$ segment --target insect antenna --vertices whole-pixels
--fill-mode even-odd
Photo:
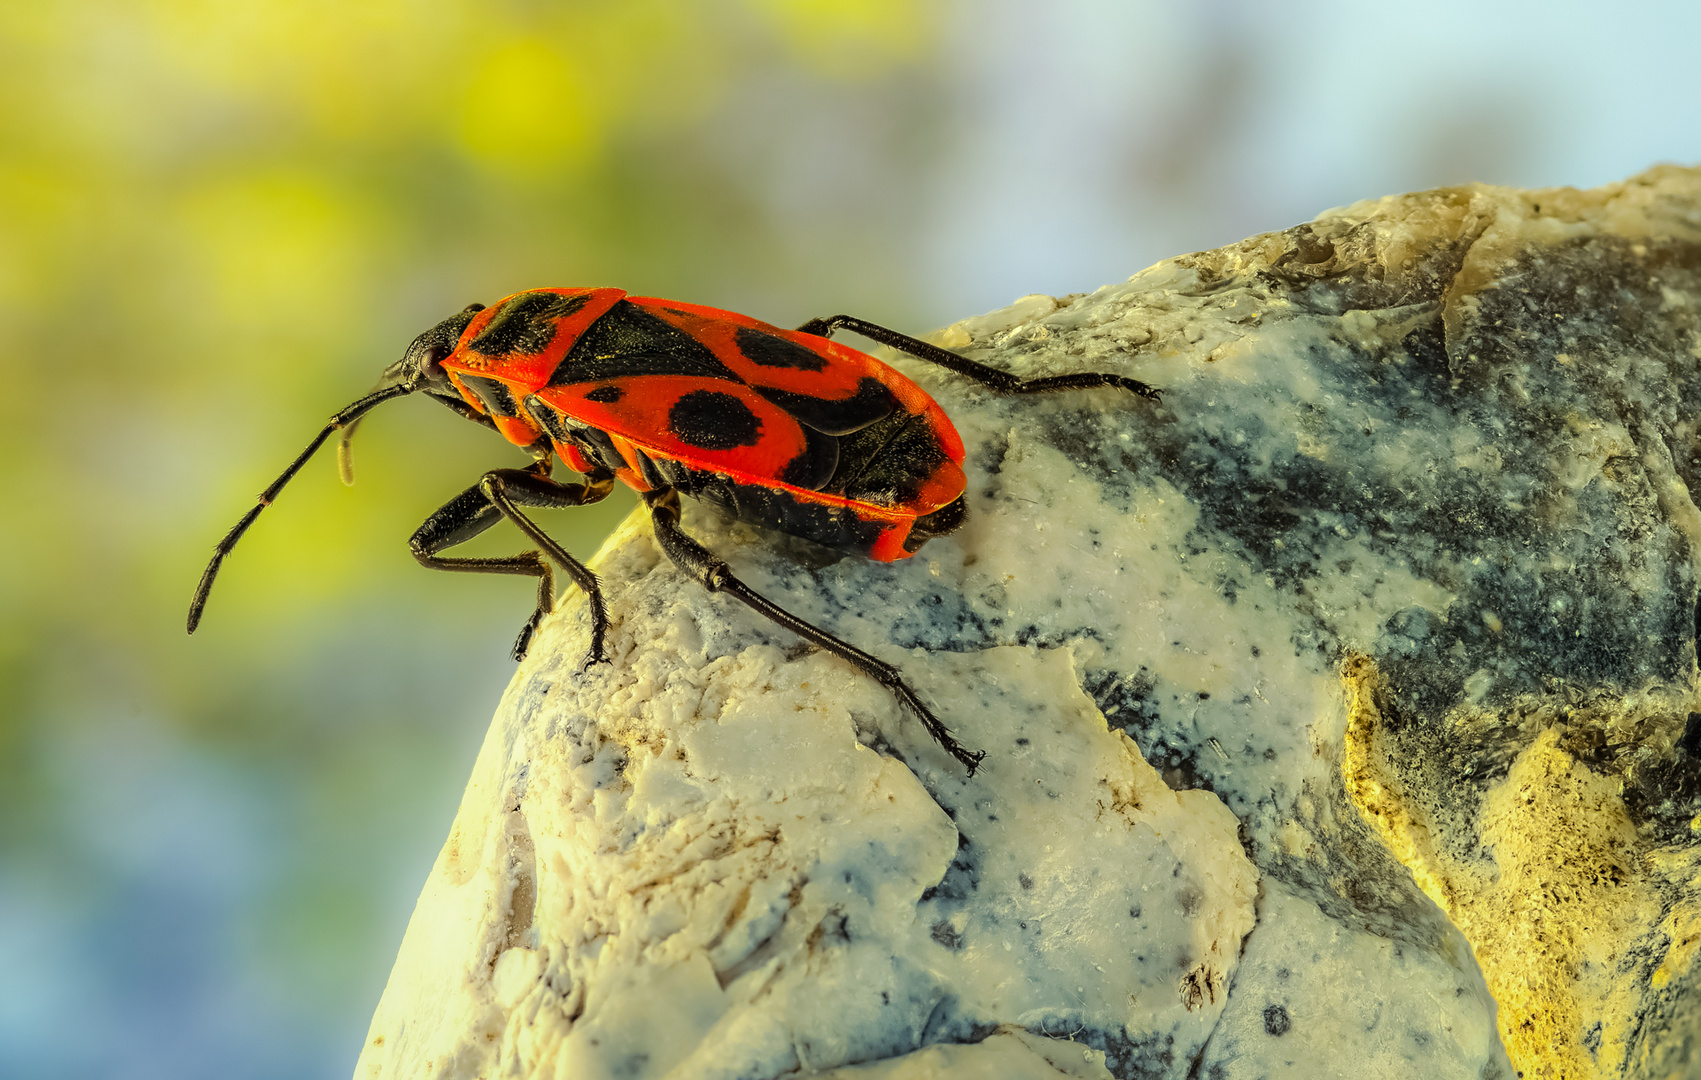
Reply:
[[[312,441],[258,498],[257,502],[220,541],[198,584],[188,613],[187,628],[189,633],[194,633],[199,623],[212,586],[223,561],[265,507],[271,504],[286,485],[335,431],[342,429],[349,432],[363,415],[382,402],[413,392],[418,386],[401,382],[379,388],[336,413]],[[352,469],[345,476],[345,482],[352,480]],[[340,453],[339,460],[340,465],[345,454]]]

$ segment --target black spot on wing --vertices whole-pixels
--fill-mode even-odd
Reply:
[[[560,320],[580,310],[589,300],[588,294],[570,295],[541,292],[529,292],[513,297],[499,308],[492,320],[467,346],[471,349],[486,356],[527,355],[543,351],[553,339]]]
[[[763,421],[741,400],[732,394],[698,389],[681,396],[669,410],[669,428],[680,441],[702,449],[719,451],[754,445],[759,441]]]
[[[828,365],[828,359],[797,343],[749,327],[741,327],[736,330],[735,340],[740,351],[752,362],[765,367],[794,369],[814,372],[824,370]]]
[[[778,477],[781,482],[810,490],[818,490],[831,479],[837,467],[839,458],[839,442],[835,437],[804,427],[806,449],[783,468]]]
[[[715,378],[737,383],[744,381],[718,360],[710,349],[673,325],[623,299],[586,329],[553,374],[548,385],[556,386],[648,375],[679,375]]]
[[[497,380],[487,377],[464,374],[460,376],[462,382],[480,398],[490,415],[508,418],[515,417],[518,412],[517,402],[506,385]]]
[[[609,384],[611,385],[600,386],[583,394],[586,400],[602,403],[614,403],[620,401],[625,395],[625,390],[619,385]]]
[[[887,387],[872,377],[864,377],[859,383],[855,394],[847,398],[831,399],[759,386],[751,388],[806,426],[830,435],[843,435],[860,430],[900,410],[900,403]]]

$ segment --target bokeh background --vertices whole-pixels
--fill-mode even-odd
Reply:
[[[344,1077],[511,666],[505,651],[529,604],[526,582],[428,573],[407,557],[404,538],[442,500],[518,452],[422,399],[385,406],[361,430],[358,487],[339,486],[330,453],[305,471],[229,562],[199,635],[183,635],[184,607],[212,543],[334,410],[360,395],[415,334],[469,302],[543,284],[607,284],[745,311],[784,325],[844,310],[919,332],[1036,292],[1088,291],[1170,255],[1285,227],[1353,199],[1464,181],[1593,187],[1662,161],[1701,161],[1701,5],[1054,0],[38,0],[0,3],[0,1077]],[[626,497],[549,523],[585,555],[630,503]]]

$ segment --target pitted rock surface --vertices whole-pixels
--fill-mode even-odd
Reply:
[[[1024,377],[1102,369],[1164,388],[1159,405],[1113,390],[1005,398],[909,358],[891,359],[941,401],[968,446],[968,522],[902,563],[873,564],[687,508],[685,527],[767,597],[898,667],[964,743],[989,755],[972,781],[879,686],[672,569],[636,518],[594,560],[609,595],[613,664],[580,673],[588,626],[581,597],[564,598],[500,707],[448,844],[424,891],[358,1068],[358,1076],[776,1077],[797,1075],[1174,1077],[1667,1076],[1697,1068],[1696,956],[1701,946],[1701,710],[1696,687],[1697,545],[1701,540],[1701,171],[1665,167],[1597,191],[1454,188],[1356,204],[1287,231],[1168,261],[1088,296],[1032,298],[946,329],[939,343]]]

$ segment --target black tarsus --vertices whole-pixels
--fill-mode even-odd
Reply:
[[[970,751],[960,744],[904,681],[896,668],[862,651],[770,602],[731,573],[728,565],[686,534],[680,526],[678,492],[669,487],[644,493],[659,544],[672,562],[712,593],[726,592],[773,622],[837,656],[886,687],[916,714],[932,737],[965,767],[971,777],[985,755],[984,751]]]
[[[531,551],[505,557],[441,557],[437,553],[478,536],[506,516],[549,552],[588,595],[591,611],[591,650],[586,664],[605,660],[603,640],[608,622],[604,600],[594,574],[548,537],[516,507],[567,508],[591,504],[608,496],[613,486],[613,474],[592,475],[582,484],[563,484],[549,478],[540,465],[528,470],[493,470],[431,515],[408,540],[414,558],[428,568],[458,572],[525,575],[538,578],[537,606],[517,638],[511,654],[516,661],[523,660],[535,629],[554,606],[553,575],[548,561],[539,552]]]
[[[382,402],[413,392],[416,387],[404,383],[379,388],[333,415],[325,427],[271,485],[262,492],[257,502],[220,541],[197,586],[188,615],[187,630],[192,634],[197,628],[214,581],[223,561],[265,507],[271,504],[285,486],[334,432],[359,420],[363,415]]]
[[[845,329],[943,367],[1003,393],[1043,393],[1104,387],[1118,387],[1152,400],[1158,400],[1161,391],[1139,380],[1109,373],[1086,372],[1024,380],[1008,373],[973,361],[943,348],[853,316],[841,315],[813,319],[796,328],[801,332],[829,338],[835,330]]]

